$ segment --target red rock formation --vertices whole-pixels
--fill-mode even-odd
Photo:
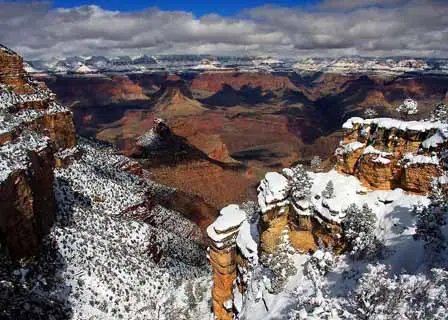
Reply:
[[[387,190],[398,188],[418,193],[426,193],[430,190],[432,180],[440,176],[441,172],[439,164],[439,157],[442,146],[446,144],[444,139],[447,126],[438,123],[422,122],[406,122],[388,118],[364,120],[360,118],[353,118],[344,123],[344,139],[336,154],[338,159],[336,167],[339,172],[355,175],[366,186],[372,189],[382,189]]]
[[[0,206],[0,247],[14,259],[25,257],[38,254],[42,238],[47,234],[55,219],[56,209],[56,204],[53,187],[55,161],[55,152],[63,153],[65,158],[76,145],[75,132],[71,112],[61,106],[54,100],[54,96],[44,84],[30,80],[23,69],[23,60],[15,53],[5,48],[0,46]]]
[[[23,69],[23,59],[18,55],[14,52],[5,47],[0,45],[0,83],[13,87],[17,93],[21,94],[28,93],[33,90],[28,86],[26,79]]]
[[[51,145],[43,143],[39,149],[24,150],[19,144],[29,142],[20,141],[11,146],[6,144],[0,151],[4,156],[8,156],[8,152],[11,148],[15,149],[14,156],[22,160],[20,167],[16,169],[12,168],[5,180],[0,181],[0,239],[1,247],[6,249],[6,253],[15,259],[38,254],[41,240],[48,232],[55,219],[56,205],[53,189],[53,171],[55,162]]]
[[[157,116],[167,118],[179,116],[194,115],[206,111],[206,108],[203,107],[201,103],[193,98],[191,93],[184,81],[180,80],[174,81],[169,80],[164,83],[158,92],[154,95],[155,105],[154,109]]]
[[[47,84],[56,94],[61,103],[69,105],[85,107],[86,106],[91,106],[95,107],[132,101],[145,101],[150,99],[139,84],[132,81],[126,76],[121,75],[108,77],[108,76],[85,77],[81,76],[63,76],[45,80]]]

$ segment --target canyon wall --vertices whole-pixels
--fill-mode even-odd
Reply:
[[[56,204],[53,187],[54,173],[55,166],[67,164],[67,158],[76,154],[76,136],[71,112],[56,102],[54,94],[42,83],[29,79],[23,68],[23,59],[12,51],[4,47],[0,47],[0,249],[14,259],[38,254],[42,238],[47,234],[56,217]]]
[[[234,90],[239,90],[245,87],[259,88],[264,91],[275,91],[283,89],[290,89],[294,90],[297,89],[287,76],[278,76],[267,73],[208,73],[204,74],[201,74],[192,80],[191,85],[191,90],[205,91],[208,92],[215,93],[223,89],[225,85],[231,86]]]
[[[367,188],[374,189],[389,190],[398,188],[417,193],[426,193],[430,190],[432,179],[441,175],[440,161],[442,157],[441,152],[446,145],[446,139],[448,131],[448,125],[436,122],[410,121],[402,121],[394,119],[383,118],[366,120],[359,118],[351,118],[343,125],[344,133],[344,138],[336,152],[337,162],[336,168],[339,172],[356,176]]]

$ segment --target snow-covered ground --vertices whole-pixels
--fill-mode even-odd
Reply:
[[[78,146],[83,156],[67,168],[57,169],[55,175],[55,191],[58,205],[57,222],[47,239],[42,261],[36,265],[25,263],[22,269],[14,270],[7,276],[3,275],[4,267],[0,268],[2,286],[20,286],[25,288],[28,295],[36,295],[58,306],[63,306],[74,319],[184,319],[195,318],[194,314],[208,315],[210,308],[208,304],[210,293],[210,273],[203,246],[189,237],[195,227],[178,213],[156,205],[147,209],[152,219],[147,223],[134,220],[126,209],[143,210],[145,202],[158,185],[126,172],[121,168],[122,162],[131,160],[115,153],[107,147],[82,139]],[[48,268],[49,264],[56,266],[52,273],[41,273],[38,268]],[[193,294],[184,291],[193,288]],[[170,188],[162,188],[162,192],[167,192]]]

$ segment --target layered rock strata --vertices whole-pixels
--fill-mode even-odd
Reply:
[[[394,119],[382,118],[365,120],[357,117],[349,119],[343,126],[344,132],[344,138],[340,146],[336,151],[337,161],[336,167],[339,172],[356,176],[363,184],[371,189],[378,189],[387,190],[398,188],[417,193],[427,193],[430,189],[433,178],[441,175],[440,165],[441,151],[447,145],[448,131],[448,125],[436,122],[410,121],[402,121]]]
[[[54,94],[42,83],[30,80],[24,70],[22,58],[12,51],[0,45],[0,249],[12,258],[16,259],[38,254],[42,238],[47,234],[55,219],[56,207],[53,185],[55,165],[62,166],[70,164],[70,159],[77,156],[75,131],[71,112],[56,102]]]
[[[258,201],[261,211],[260,234],[260,254],[275,254],[277,246],[280,243],[283,231],[287,230],[289,238],[293,247],[302,252],[313,252],[317,249],[319,241],[331,246],[338,250],[344,245],[341,239],[342,231],[338,219],[333,219],[331,214],[325,206],[325,202],[323,198],[314,199],[296,199],[290,191],[291,179],[291,169],[284,169],[282,174],[273,172],[267,173],[265,177],[261,182],[258,188]]]

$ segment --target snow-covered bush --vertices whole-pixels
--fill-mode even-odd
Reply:
[[[378,242],[374,232],[375,232],[376,222],[377,218],[370,208],[365,203],[361,210],[356,204],[352,204],[344,211],[345,215],[342,224],[344,231],[344,235],[350,246],[352,256],[361,257],[374,251],[377,247]]]
[[[418,113],[418,102],[410,98],[406,98],[401,105],[396,108],[396,111],[400,113],[404,119],[407,119],[409,115],[413,115]]]
[[[280,293],[283,289],[289,277],[296,274],[297,270],[290,256],[296,252],[292,246],[290,242],[287,228],[282,233],[280,241],[276,248],[275,254],[266,255],[262,258],[261,262],[269,269],[271,273],[270,278],[270,292],[276,294]]]
[[[372,108],[367,108],[366,110],[365,108],[364,114],[363,112],[364,118],[370,119],[372,118],[376,118],[378,115],[377,111]]]
[[[429,121],[436,122],[448,123],[448,107],[447,105],[443,103],[438,103],[435,108],[431,113],[429,119]]]
[[[296,302],[296,306],[292,309],[288,315],[288,320],[310,319],[337,319],[338,309],[330,299],[325,299],[323,291],[323,281],[326,274],[334,268],[335,264],[335,260],[331,248],[326,248],[320,243],[320,248],[308,259],[304,265],[304,278],[312,283],[300,283],[293,294],[293,296]]]
[[[334,197],[334,185],[332,180],[330,180],[327,184],[325,188],[322,192],[322,196],[326,199],[330,199]]]
[[[439,186],[437,182],[433,182],[431,191],[429,198],[431,202],[427,207],[420,205],[415,206],[413,210],[417,220],[416,223],[416,229],[414,238],[422,240],[426,242],[425,247],[431,252],[442,252],[446,247],[446,240],[442,232],[442,226],[446,224],[447,212],[447,197],[445,191]]]
[[[298,165],[290,169],[290,181],[291,195],[293,199],[297,200],[304,199],[309,197],[311,193],[312,181],[310,177],[307,172],[302,165]]]
[[[357,318],[368,319],[445,319],[448,308],[448,272],[440,269],[433,269],[431,277],[429,278],[422,274],[414,275],[405,274],[397,276],[389,277],[389,267],[381,264],[376,265],[369,265],[368,270],[359,281],[358,287],[355,292],[355,299],[353,309],[357,314]]]

